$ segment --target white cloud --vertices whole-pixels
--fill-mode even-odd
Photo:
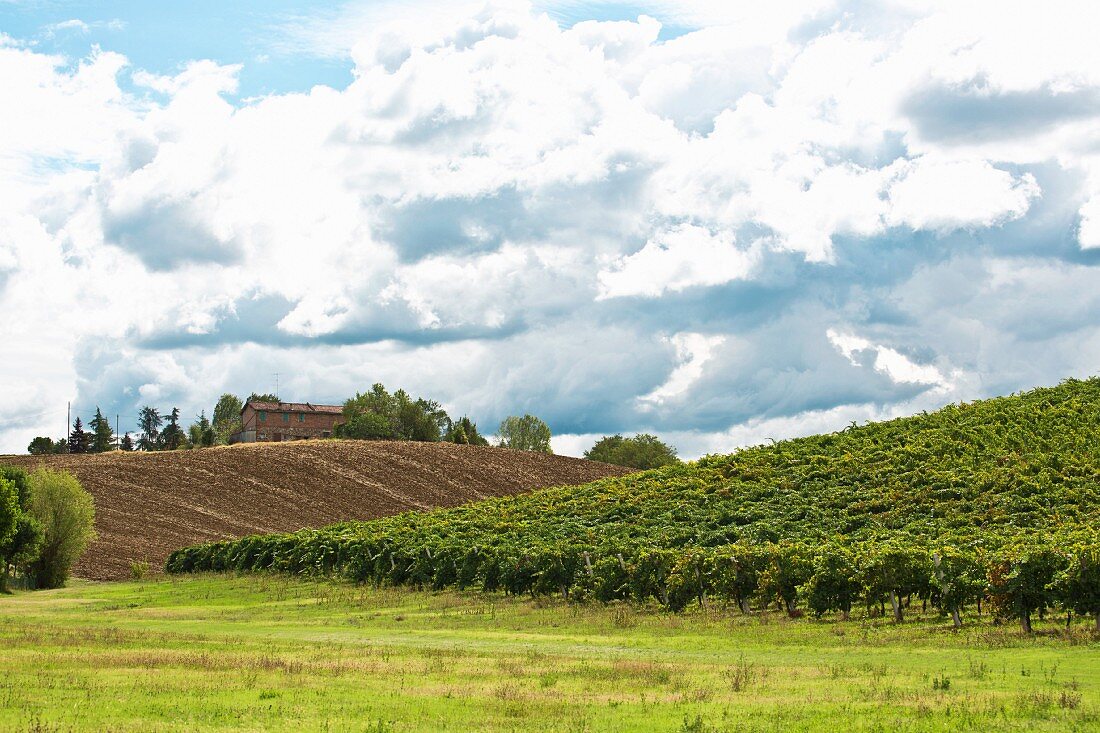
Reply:
[[[860,367],[867,366],[861,359],[861,354],[873,354],[871,365],[877,371],[886,375],[895,383],[907,384],[933,385],[943,389],[948,389],[953,385],[935,366],[917,364],[904,355],[890,347],[875,344],[863,338],[829,328],[827,335],[829,340],[844,356],[852,365]]]
[[[670,374],[664,383],[652,391],[637,398],[643,410],[662,405],[682,395],[702,376],[704,366],[711,358],[715,349],[725,342],[725,336],[712,336],[696,333],[679,333],[669,338],[668,342],[675,348],[678,364]]]
[[[918,159],[900,166],[898,180],[889,187],[890,206],[887,220],[890,225],[907,225],[915,229],[948,230],[963,227],[988,227],[1021,217],[1026,213],[1033,199],[1040,195],[1039,185],[1031,174],[1016,177],[983,161],[965,160],[933,161]]]
[[[1082,249],[1091,249],[1100,248],[1100,194],[1090,198],[1080,210],[1081,220],[1078,233],[1078,240]]]
[[[637,22],[583,22],[560,28],[548,3],[356,3],[295,24],[281,48],[351,56],[356,79],[347,86],[231,103],[242,68],[197,59],[170,75],[149,74],[107,49],[75,61],[0,35],[0,292],[6,360],[0,411],[25,417],[76,396],[108,400],[128,386],[135,395],[207,404],[216,391],[252,378],[244,362],[277,365],[287,349],[305,349],[319,365],[337,360],[351,377],[309,364],[297,388],[340,395],[381,375],[437,395],[451,389],[457,407],[494,415],[543,406],[578,436],[637,419],[658,429],[681,401],[698,411],[681,417],[713,421],[729,405],[717,395],[738,373],[785,410],[817,409],[801,390],[838,388],[838,399],[861,404],[974,385],[958,375],[1017,375],[981,383],[1013,385],[1086,363],[1066,342],[1045,349],[990,268],[971,265],[988,292],[940,305],[977,284],[938,268],[958,248],[982,247],[979,257],[1067,256],[1061,242],[1074,226],[1080,248],[1100,247],[1100,158],[1100,64],[1090,23],[1100,10],[1088,3],[990,5],[934,2],[728,4],[690,1],[645,3]],[[1066,329],[1090,316],[1063,299],[1089,288],[1092,270],[1028,267],[1030,306]],[[35,430],[58,431],[51,417],[0,429],[0,446],[21,450]],[[816,372],[845,366],[833,350],[866,367],[863,381]],[[1035,369],[985,352],[1040,350]],[[884,344],[919,344],[936,358],[916,358]],[[951,293],[921,279],[922,267],[953,283]],[[660,41],[661,22],[690,32]],[[906,229],[935,231],[938,236],[908,242]],[[923,299],[911,291],[919,281],[937,294]],[[935,312],[942,336],[922,319]],[[846,327],[820,337],[830,322]]]
[[[758,256],[759,246],[745,250],[735,247],[733,235],[711,232],[695,225],[681,225],[672,229],[658,233],[639,251],[620,258],[608,269],[601,270],[598,275],[600,285],[598,297],[602,299],[634,295],[656,297],[667,291],[678,291],[695,286],[713,286],[748,277]]]

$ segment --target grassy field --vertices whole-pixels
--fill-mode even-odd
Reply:
[[[0,729],[38,731],[97,730],[124,731],[288,730],[301,731],[802,731],[900,731],[963,730],[1094,731],[1100,729],[1100,641],[1080,627],[1066,635],[1053,621],[1040,625],[1037,637],[1024,638],[1012,627],[977,623],[955,634],[946,620],[916,617],[899,627],[875,618],[842,623],[712,611],[675,615],[624,606],[588,606],[449,592],[432,594],[265,576],[185,576],[144,582],[76,583],[68,589],[0,596]]]

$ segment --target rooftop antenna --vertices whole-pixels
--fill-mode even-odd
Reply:
[[[279,382],[280,372],[275,372],[274,375],[276,383],[275,395],[280,402],[281,400],[281,396],[279,393]]]

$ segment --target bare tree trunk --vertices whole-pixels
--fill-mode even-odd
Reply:
[[[1031,616],[1030,611],[1024,611],[1021,615],[1021,626],[1023,633],[1028,634],[1032,634]]]
[[[955,629],[961,628],[962,624],[960,615],[957,607],[952,609],[952,614],[954,626]]]
[[[889,598],[892,606],[895,622],[901,623],[903,620],[903,611],[897,594],[892,589],[889,593]]]
[[[742,598],[740,604],[741,609],[744,614],[750,614],[751,612],[748,599],[746,598]]]

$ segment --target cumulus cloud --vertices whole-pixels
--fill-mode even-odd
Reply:
[[[896,383],[907,384],[934,385],[943,388],[952,386],[936,366],[917,364],[893,348],[875,344],[861,337],[830,329],[827,332],[828,339],[844,356],[852,364],[857,367],[871,366],[877,371],[886,375]],[[863,356],[869,356],[870,365],[863,361]]]
[[[686,456],[771,437],[1049,382],[1094,369],[1096,249],[1100,248],[1099,61],[1091,31],[1097,11],[1090,3],[1011,4],[795,2],[751,5],[652,0],[630,21],[590,21],[582,7],[518,2],[351,4],[295,21],[265,51],[344,55],[355,65],[348,86],[234,101],[241,67],[197,58],[169,74],[152,74],[107,48],[74,60],[39,52],[23,40],[0,36],[0,95],[5,111],[0,157],[0,331],[10,355],[1,367],[0,448],[20,451],[35,433],[57,434],[57,406],[101,402],[129,415],[144,400],[176,404],[195,414],[223,391],[268,390],[267,373],[282,372],[287,397],[334,401],[379,379],[430,395],[492,426],[510,412],[543,414],[571,452],[591,435],[644,429],[681,437]]]
[[[756,259],[752,251],[739,250],[734,244],[732,235],[715,234],[695,225],[683,225],[659,233],[637,252],[620,258],[608,269],[598,272],[601,299],[633,295],[658,296],[667,291],[678,291],[689,287],[718,285],[748,276]]]
[[[714,349],[725,341],[724,336],[711,336],[695,333],[682,333],[669,337],[668,342],[675,348],[678,364],[663,384],[650,392],[638,398],[643,408],[661,405],[686,392],[701,377],[705,364],[711,359]]]
[[[1032,200],[1040,195],[1039,187],[1033,175],[1027,174],[1018,177],[994,167],[986,161],[959,160],[937,161],[919,159],[900,166],[897,181],[889,187],[890,206],[886,221],[892,225],[906,225],[916,229],[948,230],[961,227],[988,227],[1024,216]]]

